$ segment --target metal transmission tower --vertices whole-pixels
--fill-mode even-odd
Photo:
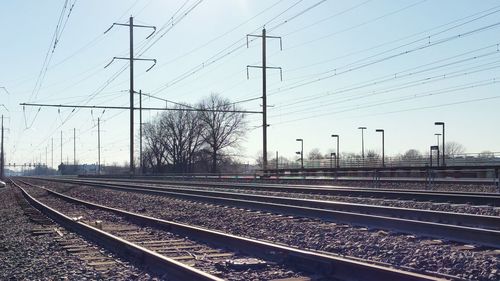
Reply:
[[[129,58],[121,57],[114,57],[105,67],[109,66],[115,59],[125,60],[129,60],[130,66],[130,108],[129,106],[130,114],[130,175],[132,176],[134,173],[134,66],[134,60],[150,61],[154,62],[152,66],[146,70],[146,72],[156,65],[156,59],[152,59],[134,58],[134,48],[133,33],[134,27],[149,28],[153,29],[153,32],[145,38],[147,39],[153,35],[156,30],[156,26],[134,25],[133,22],[133,17],[131,16],[128,24],[124,23],[114,23],[109,29],[104,32],[105,33],[112,29],[112,27],[116,25],[123,26],[128,26],[130,35],[130,53]]]
[[[266,40],[269,38],[276,39],[280,39],[280,50],[282,50],[282,38],[274,36],[267,36],[265,27],[262,30],[262,35],[257,35],[247,34],[247,49],[248,47],[248,37],[258,37],[262,38],[262,66],[247,65],[247,80],[249,77],[248,68],[262,68],[262,85],[263,89],[262,100],[262,107],[263,121],[262,125],[263,131],[263,170],[265,171],[267,168],[267,125],[267,96],[266,69],[280,69],[280,79],[282,80],[282,67],[271,67],[267,66],[266,61]]]

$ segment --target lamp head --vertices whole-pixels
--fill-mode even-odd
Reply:
[[[438,125],[443,125],[446,123],[442,122],[436,122],[433,124]]]
[[[384,132],[384,130],[382,129],[376,129],[376,132]]]

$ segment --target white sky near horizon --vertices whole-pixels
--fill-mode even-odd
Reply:
[[[150,31],[137,28],[134,33],[136,50],[158,39],[140,58],[156,58],[158,63],[151,71],[145,72],[151,63],[136,61],[135,66],[135,89],[174,101],[194,104],[211,93],[219,93],[234,102],[261,96],[261,71],[250,68],[248,81],[245,66],[261,64],[261,41],[257,40],[244,47],[246,34],[260,34],[264,24],[271,36],[283,36],[283,51],[275,38],[267,41],[268,66],[283,67],[283,82],[277,70],[268,70],[268,151],[273,155],[276,150],[285,157],[293,158],[300,145],[295,139],[303,138],[305,153],[317,147],[325,154],[336,146],[332,134],[340,134],[341,151],[359,153],[361,149],[361,133],[358,127],[365,126],[365,150],[381,151],[381,137],[374,129],[385,129],[386,155],[396,155],[412,148],[425,152],[435,143],[440,127],[434,125],[435,121],[446,121],[446,140],[462,143],[468,152],[500,151],[499,112],[500,53],[498,49],[500,25],[500,3],[496,1],[443,0],[439,1],[411,0],[392,1],[386,0],[324,1],[302,0],[204,0],[175,25],[169,25],[170,18],[178,19],[187,8],[199,0],[151,0],[67,1],[75,4],[52,55],[49,49],[64,1],[2,0],[0,4],[1,45],[0,60],[0,87],[6,87],[9,93],[0,90],[0,109],[5,116],[6,136],[6,163],[45,162],[46,149],[51,165],[51,140],[54,139],[54,166],[60,162],[60,135],[63,131],[63,160],[73,161],[73,128],[76,128],[76,158],[81,163],[95,163],[97,159],[97,117],[101,117],[102,163],[123,163],[129,160],[129,119],[127,110],[100,110],[60,108],[21,107],[20,102],[128,106],[129,68],[105,85],[127,62],[118,60],[103,68],[115,56],[128,56],[128,28],[115,26],[107,35],[102,33],[114,22],[126,23],[131,14],[136,24],[162,26],[171,28],[162,38],[145,39]],[[252,163],[261,149],[261,115],[248,115],[249,130],[237,153],[242,161]],[[244,110],[260,110],[260,99],[238,104]],[[164,101],[144,98],[144,107],[164,107]],[[144,122],[152,121],[158,112],[143,112]],[[46,72],[41,69],[47,53],[51,58]],[[241,45],[226,56],[220,56]],[[42,82],[38,91],[37,80]],[[181,12],[173,16],[181,6]]]

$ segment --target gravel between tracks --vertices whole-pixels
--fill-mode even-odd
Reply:
[[[56,209],[65,214],[75,217],[81,216],[83,221],[94,221],[99,220],[103,222],[103,225],[116,225],[130,227],[139,227],[139,232],[143,232],[148,234],[149,240],[165,240],[180,239],[188,241],[184,237],[173,234],[173,233],[149,227],[142,227],[128,221],[124,218],[120,216],[107,211],[94,209],[81,205],[70,203],[64,200],[51,195],[42,189],[24,186],[30,195],[34,196],[43,203]],[[215,260],[199,258],[191,260],[196,263],[196,268],[224,279],[225,280],[269,280],[287,278],[294,278],[303,277],[303,275],[276,264],[270,264],[263,268],[240,270],[223,266],[219,261]],[[187,250],[179,250],[178,256],[193,255]],[[248,258],[250,257],[236,253],[234,258]],[[116,233],[112,231],[110,233],[126,239],[127,237],[123,237],[123,233]],[[199,245],[207,249],[214,248],[192,241],[195,244]],[[170,253],[169,257],[173,256]]]
[[[495,216],[500,216],[500,208],[491,206],[476,206],[464,204],[437,203],[406,200],[371,198],[344,196],[321,195],[317,194],[291,193],[267,191],[253,189],[239,188],[199,187],[188,187],[178,186],[181,188],[214,191],[232,192],[237,193],[274,196],[307,199],[334,201],[371,205],[418,209],[451,212],[471,214]],[[149,184],[147,186],[162,187],[160,184]]]
[[[51,235],[39,235],[35,236],[31,234],[31,230],[40,226],[30,221],[16,201],[12,187],[8,187],[0,189],[0,280],[102,280],[106,277],[84,262],[66,252]],[[158,280],[126,263],[122,263],[119,275],[116,275],[116,280]]]
[[[380,262],[388,263],[397,266],[408,267],[430,272],[436,272],[452,275],[471,280],[499,280],[500,253],[491,249],[480,248],[472,250],[464,250],[460,249],[461,244],[451,243],[445,241],[441,243],[428,239],[384,231],[370,230],[305,218],[296,218],[192,202],[163,197],[99,189],[88,187],[80,187],[43,182],[45,186],[54,188],[71,196],[98,203],[135,212],[141,212],[155,217],[214,229],[238,235],[278,242],[303,248],[308,248],[318,250]]]
[[[322,185],[333,185],[355,187],[389,189],[400,189],[419,190],[442,191],[478,192],[485,192],[494,193],[499,191],[494,184],[483,184],[461,183],[435,183],[431,185],[426,185],[425,183],[407,182],[391,182],[381,181],[377,187],[373,181],[366,181],[344,180],[335,181],[329,180],[309,182],[301,180],[295,181],[279,180],[278,182],[274,181],[261,181],[267,183],[301,184]]]
[[[231,179],[225,179],[221,180],[215,179],[196,179],[190,178],[185,181],[198,181],[202,183],[206,181],[215,182],[225,182],[245,183],[268,184],[283,184],[315,186],[320,185],[367,188],[382,189],[399,189],[418,190],[441,191],[479,192],[498,193],[500,190],[493,184],[459,183],[435,183],[431,185],[426,185],[425,183],[417,182],[380,181],[378,186],[371,180],[333,180],[329,179],[321,180],[317,179],[313,180],[309,179],[304,180],[300,179],[293,180],[289,179],[255,180],[244,179],[242,178],[237,180]],[[91,178],[88,180],[97,179],[99,178]],[[101,178],[104,180],[107,178]]]

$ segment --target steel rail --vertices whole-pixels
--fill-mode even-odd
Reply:
[[[23,195],[30,204],[44,214],[62,226],[91,240],[111,251],[127,258],[131,258],[137,263],[147,266],[147,268],[158,274],[166,274],[175,280],[204,280],[219,281],[224,280],[184,264],[128,241],[86,224],[82,222],[76,221],[60,212],[42,203],[33,197],[14,181],[10,181],[20,189]]]
[[[162,181],[146,180],[142,181],[132,180],[137,182],[157,184],[176,185],[207,187],[238,188],[250,188],[260,190],[282,192],[319,194],[325,195],[370,197],[390,199],[413,200],[449,203],[500,206],[500,194],[494,193],[486,193],[450,191],[438,191],[416,190],[367,188],[318,185],[314,186],[308,185],[270,184],[251,183],[192,181]],[[98,180],[127,182],[131,180],[98,178]]]
[[[318,273],[326,277],[338,280],[363,280],[367,279],[376,280],[446,280],[441,278],[368,263],[363,261],[353,260],[323,253],[299,249],[291,247],[233,235],[165,220],[155,218],[101,205],[78,199],[56,192],[52,190],[25,182],[26,184],[44,189],[48,192],[70,202],[81,204],[95,208],[109,211],[152,226],[161,227],[169,231],[188,236],[200,240],[228,248],[237,249],[246,254],[257,256],[263,259],[291,265],[305,271],[309,272]]]
[[[250,201],[267,202],[288,205],[342,211],[384,216],[427,221],[450,224],[465,226],[478,227],[488,229],[500,230],[500,217],[496,216],[478,215],[472,214],[448,212],[407,208],[384,206],[380,206],[364,204],[312,199],[295,198],[276,196],[249,194],[219,191],[189,189],[166,186],[149,186],[120,183],[104,183],[112,186],[136,188],[192,194],[212,197],[216,197],[238,199]],[[97,183],[93,180],[92,183]]]
[[[495,185],[498,179],[493,177],[487,178],[434,178],[431,180],[425,177],[421,178],[415,177],[392,177],[382,176],[375,180],[373,175],[365,176],[336,176],[324,177],[318,176],[316,179],[314,176],[288,175],[281,175],[276,178],[275,173],[269,173],[270,177],[265,177],[255,174],[200,174],[194,173],[192,174],[152,175],[135,175],[132,179],[144,179],[169,180],[174,181],[179,180],[183,181],[188,180],[219,180],[217,179],[233,180],[233,182],[242,182],[239,180],[256,180],[264,183],[275,184],[281,182],[286,182],[293,185],[325,185],[325,182],[354,182],[358,181],[363,182],[381,182],[420,183],[427,184],[431,182],[433,184],[476,184]],[[130,176],[114,175],[79,175],[77,176],[85,178],[108,179],[130,179]],[[487,168],[494,169],[494,167],[485,167]]]
[[[184,199],[251,209],[256,210],[261,210],[280,213],[290,215],[307,217],[350,224],[398,231],[408,233],[417,233],[422,235],[461,242],[500,248],[500,231],[498,230],[480,228],[407,219],[368,214],[356,213],[310,207],[267,202],[204,195],[200,195],[201,191],[192,190],[194,193],[185,193],[184,190],[170,191],[154,188],[127,186],[123,184],[111,184],[95,182],[68,180],[57,180],[60,182],[85,185],[139,193],[166,196]]]

